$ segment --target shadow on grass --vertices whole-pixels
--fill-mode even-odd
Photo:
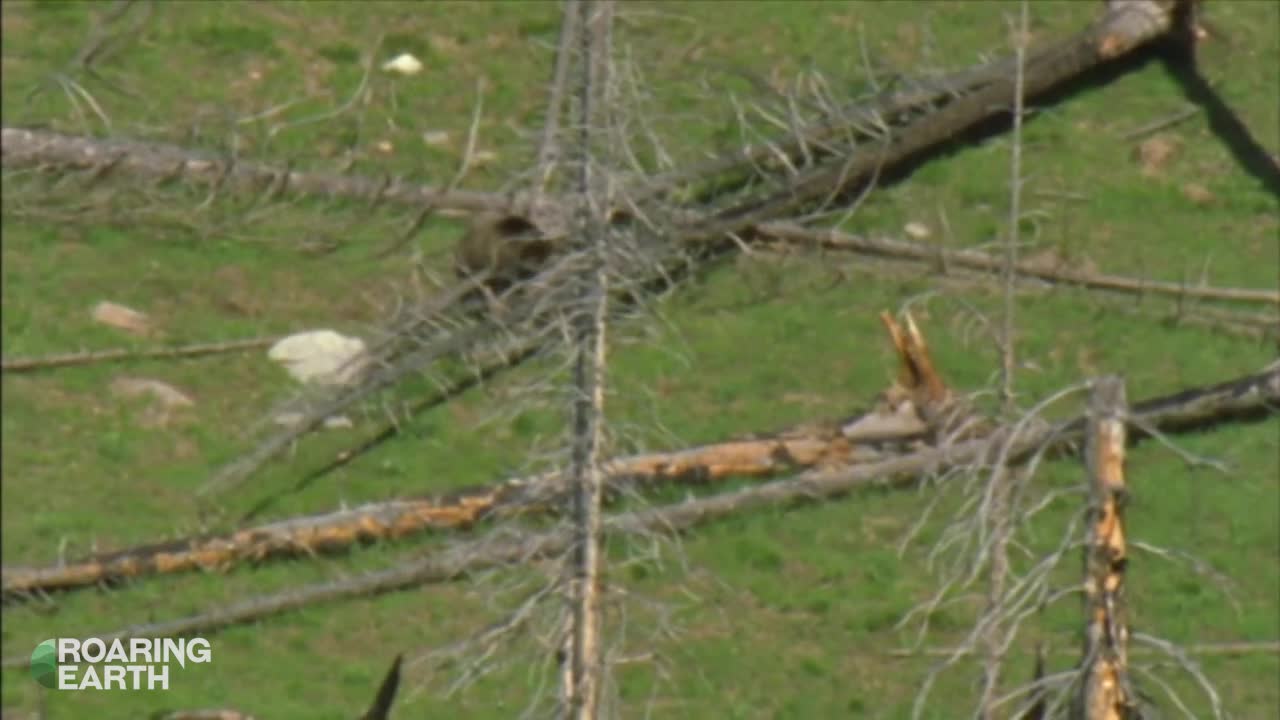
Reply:
[[[1211,84],[1200,71],[1197,61],[1195,40],[1184,33],[1166,40],[1161,49],[1160,58],[1169,75],[1178,85],[1187,99],[1205,112],[1211,132],[1225,145],[1241,168],[1260,181],[1273,196],[1280,201],[1280,165],[1255,138],[1242,120],[1213,88]]]

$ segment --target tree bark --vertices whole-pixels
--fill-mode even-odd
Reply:
[[[580,16],[578,104],[578,189],[582,201],[578,207],[576,251],[590,258],[578,279],[581,289],[578,302],[569,307],[573,332],[574,376],[571,390],[571,448],[570,469],[573,503],[573,543],[568,556],[566,594],[570,604],[571,625],[561,672],[561,716],[569,720],[594,720],[599,717],[604,672],[601,610],[603,558],[602,507],[605,481],[601,458],[605,419],[604,401],[609,294],[606,270],[607,232],[603,206],[609,201],[604,187],[609,178],[596,176],[596,151],[604,120],[613,7],[612,0],[570,0],[566,6],[564,23],[571,23],[573,14]]]
[[[445,193],[444,188],[412,183],[390,177],[378,178],[299,170],[252,160],[240,160],[164,143],[73,136],[48,130],[4,127],[0,131],[4,167],[86,171],[99,181],[116,174],[160,183],[180,181],[221,189],[226,188],[263,193],[273,197],[282,195],[336,197],[365,200],[373,204],[385,202],[416,208],[431,207],[475,211],[489,210],[504,211],[520,206],[518,199],[495,193],[456,190]]]

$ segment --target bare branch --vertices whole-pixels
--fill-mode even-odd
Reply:
[[[4,372],[27,372],[46,369],[128,360],[167,359],[196,357],[258,349],[272,345],[279,340],[281,336],[194,344],[175,347],[132,350],[128,349],[119,349],[70,353],[39,357],[6,358],[1,363]]]
[[[775,221],[762,223],[754,227],[758,232],[768,237],[807,246],[842,250],[933,264],[941,260],[951,266],[999,273],[1003,264],[1000,258],[975,250],[943,250],[914,243],[882,237],[876,238],[854,235],[834,230],[808,229],[792,223]],[[1065,267],[1048,268],[1024,261],[1014,264],[1017,274],[1050,282],[1129,293],[1280,305],[1280,291],[1246,288],[1227,288],[1196,286],[1173,282],[1138,279],[1115,275],[1087,273]]]

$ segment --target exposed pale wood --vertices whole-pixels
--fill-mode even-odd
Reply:
[[[133,578],[199,569],[217,569],[279,556],[333,552],[363,542],[392,539],[431,529],[462,529],[493,516],[560,509],[569,491],[569,480],[556,472],[511,480],[496,485],[459,491],[447,496],[400,500],[315,516],[309,516],[248,528],[228,534],[184,539],[133,548],[42,569],[4,568],[3,595],[9,598],[31,592],[75,588]],[[882,401],[870,411],[839,420],[766,435],[726,441],[673,452],[648,453],[606,461],[602,469],[608,479],[606,491],[613,496],[627,486],[678,483],[702,484],[734,477],[765,477],[812,467],[836,467],[881,459],[905,447],[920,446],[932,435],[945,435],[962,418],[963,408],[951,403],[952,393],[934,367],[922,334],[909,315],[906,330],[887,314],[881,315],[902,365],[897,384],[885,392]]]
[[[606,533],[684,532],[722,518],[764,507],[783,506],[835,498],[867,486],[910,487],[921,473],[945,473],[949,468],[993,461],[1002,454],[1008,462],[1017,462],[1040,450],[1070,449],[1084,434],[1087,419],[1083,417],[1053,426],[1018,433],[1016,426],[1004,426],[989,436],[941,448],[932,448],[842,469],[814,469],[793,477],[703,498],[614,516],[605,522]],[[310,585],[267,596],[253,597],[181,619],[136,625],[110,632],[92,634],[105,641],[133,637],[164,637],[204,633],[320,603],[389,592],[457,579],[487,568],[530,562],[560,556],[572,541],[572,535],[564,529],[543,532],[513,531],[454,544],[399,566],[341,580]],[[1280,399],[1280,363],[1266,372],[1197,391],[1224,401],[1217,411],[1233,418],[1254,409],[1261,400],[1266,412],[1272,412]],[[1163,430],[1166,417],[1156,410],[1144,415],[1139,404],[1130,415]],[[3,659],[0,667],[27,667],[31,658],[26,654]],[[1162,397],[1146,403],[1176,417],[1179,410]],[[1197,412],[1203,421],[1210,418],[1203,406]]]
[[[4,595],[11,597],[103,583],[112,580],[199,569],[227,568],[239,562],[339,551],[370,539],[393,539],[433,529],[467,528],[488,516],[555,509],[563,502],[564,483],[557,475],[539,475],[445,497],[372,503],[355,509],[284,520],[222,536],[182,539],[40,568],[4,568]],[[918,454],[899,455],[891,433],[886,441],[856,445],[839,433],[828,432],[827,439],[810,429],[807,433],[728,442],[676,452],[642,455],[613,461],[608,470],[612,489],[627,483],[703,483],[727,477],[763,477],[804,469],[832,473],[842,466],[857,468],[896,468],[895,461]],[[1136,422],[1166,432],[1181,432],[1236,420],[1264,418],[1280,411],[1280,363],[1259,373],[1140,402],[1131,411]],[[1085,432],[1083,418],[1062,425],[1055,447],[1067,448]],[[914,438],[907,447],[925,447]],[[1133,430],[1129,439],[1142,437],[1140,430]]]
[[[1090,400],[1085,459],[1090,489],[1089,512],[1085,550],[1085,628],[1082,664],[1083,680],[1076,715],[1083,720],[1126,720],[1137,717],[1137,699],[1128,676],[1128,613],[1126,588],[1127,542],[1124,521],[1124,507],[1128,494],[1125,475],[1126,419],[1128,412],[1124,382],[1112,376],[1095,379]]]

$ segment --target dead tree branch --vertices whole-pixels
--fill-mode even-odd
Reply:
[[[1195,643],[1181,646],[1182,651],[1191,655],[1216,656],[1236,656],[1254,654],[1280,654],[1280,639],[1267,641],[1246,641],[1203,643]],[[975,650],[971,648],[955,647],[928,647],[916,649],[894,649],[885,651],[884,656],[903,658],[964,656],[973,654]],[[1130,656],[1160,654],[1164,654],[1164,650],[1148,647],[1132,647],[1129,652]],[[1055,649],[1055,655],[1079,657],[1079,650],[1065,647]]]
[[[274,194],[309,195],[358,199],[372,203],[389,202],[414,208],[430,207],[472,211],[490,210],[504,212],[521,206],[520,199],[494,193],[445,189],[389,178],[381,179],[297,170],[251,161],[237,161],[169,144],[116,139],[101,139],[68,135],[46,130],[5,127],[0,130],[0,156],[6,168],[68,169],[108,174],[119,174],[144,180],[183,181],[216,187],[236,186],[255,191],[271,187]]]
[[[560,124],[569,72],[574,54],[574,44],[579,34],[579,18],[576,12],[564,11],[562,15],[559,39],[557,45],[552,79],[548,89],[547,107],[543,120],[543,132],[537,155],[537,165],[535,180],[539,193],[543,193],[550,187],[553,175],[560,160]]]
[[[1006,603],[1006,582],[1010,573],[1008,549],[1013,526],[1012,519],[1017,513],[1013,488],[1017,471],[1005,466],[997,466],[991,474],[988,494],[990,499],[985,509],[990,525],[991,541],[986,608],[982,622],[986,625],[984,632],[983,685],[978,711],[983,720],[994,720],[996,716],[995,704],[1000,684],[1006,635],[1012,633],[1000,611]],[[1015,334],[1014,283],[1021,220],[1022,156],[1022,134],[1026,45],[1029,40],[1027,0],[1020,2],[1020,20],[1015,31],[1015,81],[1010,169],[1010,199],[1008,225],[1006,231],[1002,272],[1002,307],[1000,395],[1003,413],[1008,417],[1014,409]]]
[[[1001,258],[975,250],[949,250],[895,239],[865,237],[828,229],[811,229],[789,222],[766,222],[754,227],[761,235],[802,246],[847,251],[874,256],[949,266],[994,273],[1000,272],[1003,262]],[[1023,261],[1014,264],[1016,275],[1062,284],[1136,294],[1148,294],[1180,298],[1245,302],[1280,306],[1280,291],[1246,288],[1225,288],[1188,285],[1168,281],[1148,280],[1116,275],[1088,273],[1064,267],[1046,268],[1031,262]]]
[[[4,372],[27,372],[46,369],[94,364],[117,361],[186,358],[196,357],[258,349],[272,345],[279,340],[278,336],[272,337],[194,344],[175,347],[132,350],[128,349],[118,349],[69,353],[48,356],[11,358],[3,359],[0,366]]]

